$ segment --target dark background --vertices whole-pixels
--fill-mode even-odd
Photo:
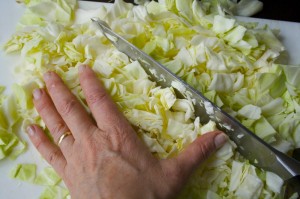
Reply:
[[[274,1],[268,0],[260,0],[264,5],[262,11],[261,11],[252,17],[270,19],[287,21],[300,22],[300,1],[298,0],[272,0]]]
[[[296,22],[300,22],[300,1],[298,0],[259,0],[264,3],[264,7],[263,7],[262,11],[261,11],[252,17],[261,18],[270,19],[288,21]],[[86,1],[111,2],[115,2],[112,0],[84,0]],[[126,2],[133,2],[133,0],[126,0]]]

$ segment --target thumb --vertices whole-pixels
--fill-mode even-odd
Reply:
[[[225,143],[228,139],[227,135],[220,131],[212,131],[214,132],[207,133],[199,137],[193,142],[183,151],[176,157],[171,159],[166,160],[164,163],[167,168],[164,168],[174,172],[178,177],[178,175],[184,178],[187,178],[193,171],[195,169],[214,152],[219,148],[225,144]]]

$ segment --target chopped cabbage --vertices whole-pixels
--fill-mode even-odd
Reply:
[[[66,188],[59,186],[48,186],[41,194],[39,197],[39,199],[55,199],[68,198],[69,192]]]
[[[2,99],[2,93],[4,92],[5,88],[5,87],[0,85],[0,95]]]
[[[244,16],[250,16],[258,12],[262,9],[263,5],[263,3],[257,0],[243,0],[239,1],[233,0],[220,0],[222,1],[216,0],[204,0],[204,2],[202,2],[206,4],[206,10],[211,12],[212,13],[218,13],[223,11],[224,12],[230,14]]]
[[[16,145],[18,144],[19,140],[14,134],[6,132],[7,131],[1,130],[0,131],[0,159],[3,159],[11,153],[15,146]]]
[[[233,171],[231,175],[229,187],[230,192],[231,191],[235,191],[238,187],[240,185],[241,179],[243,172],[243,163],[237,161],[233,161],[232,166],[232,171]]]
[[[46,167],[37,175],[34,181],[35,184],[46,185],[53,186],[58,184],[61,180],[61,179],[52,167]]]
[[[46,186],[45,190],[42,193],[39,198],[56,198],[58,199],[65,198],[69,195],[69,191],[65,188],[61,187],[59,184],[61,180],[61,179],[58,175],[53,168],[49,167],[44,168],[42,171],[37,174],[36,169],[37,171],[37,166],[34,164],[17,164],[11,171],[10,176],[11,178],[16,179],[23,181],[24,181],[38,185],[42,185]]]
[[[281,189],[281,185],[282,186],[284,181],[278,176],[275,174],[271,172],[266,172],[266,181],[267,185],[270,189],[276,193],[280,193]]]
[[[23,16],[20,20],[20,24],[18,24],[22,27],[25,27],[31,25],[45,25],[46,21],[49,22],[54,22],[59,23],[66,24],[71,22],[74,16],[74,12],[77,5],[77,1],[75,0],[61,0],[57,1],[53,0],[24,0],[25,5],[26,4],[27,8]]]
[[[247,105],[243,107],[238,111],[238,115],[240,115],[244,117],[249,119],[258,120],[261,116],[261,108],[250,104]]]
[[[217,33],[217,34],[221,34],[226,32],[230,30],[234,27],[235,21],[234,19],[229,19],[225,17],[218,15],[217,14],[214,18],[213,29],[213,31]]]
[[[263,184],[261,180],[256,176],[249,174],[247,174],[244,179],[241,183],[236,191],[236,196],[242,198],[256,199],[259,198],[261,190],[263,186]]]
[[[10,177],[24,181],[30,182],[34,182],[34,180],[36,176],[36,165],[34,164],[17,164],[16,167],[11,170]]]
[[[18,109],[16,105],[16,97],[13,95],[7,96],[4,94],[0,92],[0,160],[5,158],[8,157],[12,159],[16,158],[26,150],[26,144],[22,139],[21,141],[17,132],[19,129],[19,124],[20,116],[18,112]],[[4,86],[3,88],[2,92],[4,90]]]
[[[243,0],[239,2],[227,0],[180,1],[176,0],[142,1],[140,5],[134,6],[118,0],[108,9],[104,7],[90,11],[76,10],[77,4],[76,0],[24,0],[27,9],[19,24],[18,30],[4,46],[6,53],[18,53],[22,60],[22,64],[16,68],[18,83],[14,87],[13,101],[0,96],[0,152],[6,156],[17,141],[13,133],[14,125],[20,122],[23,127],[33,122],[45,127],[34,108],[30,98],[32,89],[43,86],[42,75],[47,70],[56,71],[88,110],[78,79],[77,69],[80,64],[89,64],[97,74],[110,94],[121,110],[136,130],[138,135],[149,148],[152,153],[160,158],[168,158],[177,154],[197,137],[216,129],[216,124],[211,121],[206,124],[201,123],[201,116],[195,116],[194,102],[179,82],[173,82],[171,88],[162,88],[149,79],[139,62],[133,62],[124,54],[116,50],[107,40],[90,22],[90,17],[96,16],[106,21],[113,30],[166,66],[173,72],[187,82],[270,144],[286,153],[296,147],[300,147],[300,122],[299,73],[298,66],[291,66],[274,63],[284,48],[274,32],[266,26],[261,28],[253,24],[242,23],[226,13],[248,15],[261,8],[262,4],[258,1]],[[255,167],[237,153],[235,144],[229,141],[195,171],[179,198],[278,198],[282,182],[278,176]],[[47,186],[40,198],[64,197],[69,193],[59,185],[59,179],[52,170],[45,170],[44,173],[38,174],[34,181]],[[26,167],[18,166],[13,175],[25,179],[27,174]],[[178,99],[174,90],[181,92],[186,99]],[[155,71],[151,72],[160,77]]]

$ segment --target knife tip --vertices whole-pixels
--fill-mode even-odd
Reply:
[[[94,22],[98,21],[98,18],[97,17],[93,17],[90,19]]]

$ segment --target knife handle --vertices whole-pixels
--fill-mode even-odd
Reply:
[[[266,167],[262,169],[276,173],[279,176],[285,181],[297,176],[300,176],[300,161],[299,161],[292,157],[276,149],[269,145],[268,147],[272,152],[270,156],[270,157],[275,155],[275,158],[277,159],[273,160],[272,157],[270,160],[266,159],[267,162],[270,162]],[[265,157],[267,157],[266,154]]]
[[[298,199],[300,198],[300,175],[293,177],[285,181],[282,191],[283,195],[283,197],[281,198],[285,199],[289,199],[292,195],[297,193],[298,195]]]
[[[299,161],[300,161],[300,148],[296,148],[298,149],[294,149],[292,155],[293,158]]]

